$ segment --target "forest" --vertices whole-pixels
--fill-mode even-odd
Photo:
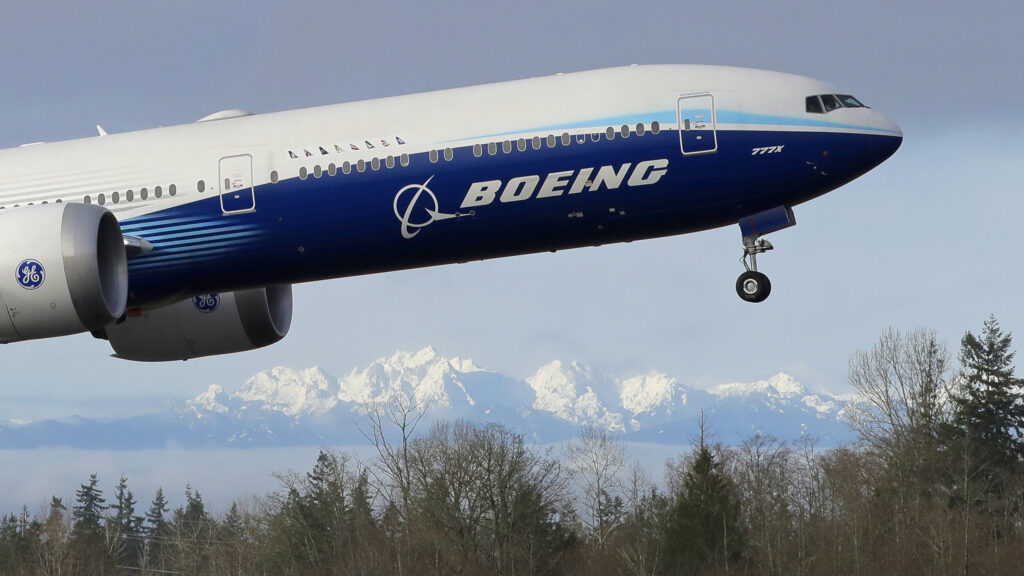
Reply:
[[[508,427],[459,421],[420,426],[424,411],[410,400],[375,407],[366,415],[364,434],[376,450],[371,460],[324,447],[307,471],[278,474],[279,487],[267,496],[235,501],[224,515],[211,515],[198,489],[184,486],[185,504],[172,510],[161,488],[147,503],[138,501],[124,476],[106,492],[95,473],[79,486],[72,503],[54,497],[43,514],[11,513],[0,519],[0,574],[5,576],[123,574],[260,575],[709,575],[1012,574],[1024,567],[1024,382],[1015,376],[1012,336],[991,316],[978,334],[965,332],[954,364],[947,346],[931,330],[887,330],[869,350],[856,352],[849,362],[849,381],[861,399],[847,415],[860,440],[854,445],[821,450],[810,437],[791,443],[756,434],[737,446],[723,446],[702,423],[686,452],[666,463],[664,480],[656,481],[629,457],[628,446],[610,432],[586,427],[561,447],[538,447]]]

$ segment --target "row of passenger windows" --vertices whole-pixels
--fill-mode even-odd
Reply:
[[[100,205],[106,205],[107,203],[118,204],[123,201],[127,203],[133,202],[137,200],[141,201],[145,201],[151,198],[158,199],[162,198],[165,194],[163,186],[156,186],[151,190],[146,187],[140,188],[137,192],[131,189],[127,190],[122,194],[119,190],[110,193],[109,197],[104,193],[95,194],[95,202]],[[177,188],[175,184],[167,186],[166,195],[172,197],[177,196]],[[82,200],[84,204],[92,204],[94,200],[93,195],[85,195]],[[197,184],[197,190],[202,193],[205,189],[205,182],[201,179]],[[62,203],[63,199],[56,199],[53,203]],[[29,202],[25,206],[33,206],[36,202]],[[45,200],[38,203],[41,204],[48,204],[49,202]],[[21,205],[16,204],[11,207],[16,208]],[[0,206],[0,209],[6,209],[6,206]]]
[[[129,203],[133,202],[137,200],[142,201],[148,200],[151,196],[156,199],[161,199],[164,195],[164,190],[162,186],[156,186],[151,192],[147,187],[140,188],[137,192],[131,189],[128,190],[123,193],[116,191],[110,193],[109,202],[113,204],[118,204],[122,201]],[[108,203],[108,199],[105,193],[100,193],[96,195],[96,203],[100,205],[104,205]],[[167,196],[174,197],[177,193],[177,188],[175,184],[170,184],[167,189]],[[197,190],[202,193],[205,189],[205,182],[201,180],[197,184]],[[86,204],[90,204],[94,201],[92,195],[86,195],[82,201]]]
[[[503,153],[511,153],[514,149],[523,152],[530,148],[537,151],[544,147],[555,148],[560,142],[562,146],[569,146],[574,140],[578,144],[586,143],[588,139],[596,143],[603,138],[613,141],[616,137],[627,138],[634,134],[642,137],[647,131],[646,125],[639,123],[633,128],[624,124],[617,130],[613,127],[608,127],[604,132],[570,135],[567,131],[559,137],[552,134],[545,137],[535,136],[531,139],[521,138],[515,141],[509,140],[486,143],[486,154],[493,156],[498,154],[499,146]],[[312,170],[313,177],[320,178],[325,171],[329,176],[335,176],[339,170],[344,174],[349,174],[354,170],[362,174],[368,169],[377,171],[384,167],[391,169],[397,164],[406,167],[411,163],[409,153],[404,153],[397,157],[373,158],[369,161],[361,159],[353,163],[346,161],[339,167],[334,163],[329,164],[325,169],[319,165],[315,165]],[[151,190],[145,186],[137,191],[130,189],[124,192],[114,191],[108,196],[104,193],[100,193],[95,196],[95,202],[99,205],[127,203],[165,197],[165,189],[161,186],[156,186]],[[451,147],[440,150],[430,150],[428,156],[430,163],[438,163],[442,158],[447,161],[454,160],[454,151]],[[473,155],[478,158],[484,155],[485,144],[474,144]],[[178,191],[174,183],[166,188],[166,196],[175,197]],[[300,167],[299,178],[305,180],[310,176],[310,170],[305,167]],[[660,131],[660,124],[655,120],[650,127],[650,132],[657,135]],[[205,180],[198,180],[196,188],[202,194],[206,189]],[[275,170],[270,173],[271,183],[279,183],[279,173]],[[93,195],[87,195],[83,197],[84,204],[92,204],[94,200]],[[55,203],[61,203],[62,199],[57,199]],[[852,98],[844,95],[838,98]],[[48,204],[47,200],[39,204]]]
[[[534,150],[541,150],[545,145],[549,148],[555,148],[560,142],[562,146],[569,146],[574,140],[578,144],[584,144],[589,139],[595,143],[602,139],[613,140],[617,137],[626,138],[633,134],[643,136],[647,131],[645,124],[639,123],[633,128],[624,124],[617,130],[613,127],[608,127],[604,132],[570,135],[567,131],[559,137],[553,134],[543,138],[535,135],[532,139],[521,138],[515,141],[509,140],[486,143],[486,154],[493,156],[498,154],[499,146],[503,153],[510,153],[515,149],[524,153],[530,146]],[[368,166],[373,171],[381,170],[382,165],[388,169],[396,167],[396,160],[394,156],[388,156],[383,159],[374,157],[368,162],[362,159],[353,164],[347,161],[341,164],[340,169],[343,174],[350,174],[354,168],[359,173],[365,172]],[[442,150],[429,150],[428,157],[431,163],[438,163],[443,155],[444,161],[453,161],[455,151],[450,147]],[[313,177],[320,178],[325,171],[329,176],[335,176],[340,168],[332,162],[325,170],[319,165],[315,165],[312,170]],[[477,143],[473,147],[473,155],[478,158],[484,155],[485,145]],[[399,164],[404,167],[410,164],[409,154],[402,154],[398,159]],[[299,171],[299,179],[304,180],[310,176],[310,170],[302,166]],[[651,123],[650,132],[657,135],[660,131],[660,123],[655,121]],[[279,182],[279,174],[274,170],[271,174],[271,182],[275,183]]]
[[[353,169],[361,173],[366,171],[368,167],[375,172],[383,166],[389,169],[396,167],[396,162],[405,168],[410,162],[409,154],[403,154],[399,157],[388,156],[383,159],[375,157],[368,162],[362,158],[354,163],[346,161],[341,164],[340,171],[345,174],[350,174]],[[319,165],[313,166],[312,175],[316,178],[320,178],[325,171],[329,176],[335,176],[340,168],[334,163],[330,163],[325,169]],[[309,168],[302,166],[299,171],[299,179],[306,180],[310,174]],[[276,170],[271,172],[271,182],[276,184],[279,180],[279,175]],[[450,148],[445,151],[445,160],[451,160],[453,153]],[[431,151],[432,157],[432,162],[436,162],[437,151]]]
[[[806,96],[806,113],[826,113],[841,108],[865,108],[867,107],[851,95],[833,94]]]

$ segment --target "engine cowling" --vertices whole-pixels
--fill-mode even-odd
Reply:
[[[99,335],[108,339],[118,358],[148,362],[180,360],[245,351],[263,347],[281,340],[289,330],[292,313],[292,290],[289,284],[218,294],[205,294],[136,315],[130,314],[123,322],[106,327]]]
[[[126,254],[120,226],[113,214],[100,206],[74,203],[59,203],[23,207],[0,211],[0,305],[0,343],[68,335],[97,329],[119,318],[125,311],[128,288]]]

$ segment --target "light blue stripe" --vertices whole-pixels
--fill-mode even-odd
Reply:
[[[153,221],[156,219],[143,223],[139,223],[134,219],[128,222],[122,223],[122,230],[138,231],[143,230],[172,230],[176,228],[172,225],[185,222],[192,223],[215,223],[220,221],[220,218],[213,219],[207,218],[198,219],[196,218],[182,217],[180,218],[169,219],[162,221]],[[156,225],[159,228],[149,228]]]
[[[193,248],[185,249],[175,249],[159,254],[151,253],[143,260],[130,260],[129,262],[132,266],[139,267],[143,267],[177,261],[194,261],[210,258],[237,250],[237,246],[227,248],[205,249],[198,250]]]
[[[637,124],[649,124],[655,121],[665,125],[674,125],[678,122],[677,112],[673,110],[664,110],[656,112],[613,116],[563,123],[539,126],[527,129],[478,135],[450,140],[444,142],[458,142],[486,138],[493,138],[539,132],[555,132],[587,128],[628,125],[632,127]],[[879,132],[896,134],[895,131],[875,127],[837,123],[814,119],[760,114],[722,109],[717,109],[716,114],[716,123],[721,124],[762,125],[830,128]],[[694,109],[685,109],[690,113]]]
[[[220,234],[212,236],[207,236],[199,238],[185,239],[159,243],[158,247],[162,249],[166,248],[182,246],[207,244],[226,239],[250,237],[258,236],[262,233],[258,231],[241,232],[229,234]]]
[[[806,118],[798,118],[758,114],[727,110],[717,110],[717,123],[724,124],[763,125],[821,127],[895,133],[894,131],[867,126],[844,124]]]
[[[145,238],[152,242],[167,240],[183,239],[203,235],[208,235],[239,231],[259,231],[249,224],[244,226],[230,226],[218,228],[212,228],[164,234],[146,234]]]
[[[201,222],[194,224],[166,227],[162,227],[140,230],[134,230],[134,232],[143,232],[145,238],[149,239],[165,232],[176,233],[180,232],[185,233],[198,229],[202,231],[207,230],[213,231],[224,230],[250,229],[254,227],[253,225],[240,225],[227,222],[217,222],[213,223],[205,222]],[[170,237],[166,235],[162,237]]]

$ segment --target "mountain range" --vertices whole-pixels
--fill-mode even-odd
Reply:
[[[403,403],[423,413],[420,432],[437,419],[499,422],[541,443],[563,441],[585,426],[601,427],[628,441],[686,445],[698,432],[698,419],[703,410],[709,432],[725,443],[735,444],[758,432],[784,440],[796,440],[807,435],[828,446],[850,442],[854,437],[843,416],[851,399],[808,390],[784,372],[753,383],[730,383],[700,390],[658,371],[619,379],[575,362],[552,361],[524,380],[485,369],[468,359],[442,357],[431,346],[416,352],[399,352],[337,378],[315,367],[299,370],[279,367],[257,373],[231,393],[215,383],[201,394],[158,412],[104,420],[80,418],[33,421],[0,418],[0,448],[27,449],[45,446],[124,450],[176,447],[239,448],[310,445],[366,445],[370,411],[378,412]]]

